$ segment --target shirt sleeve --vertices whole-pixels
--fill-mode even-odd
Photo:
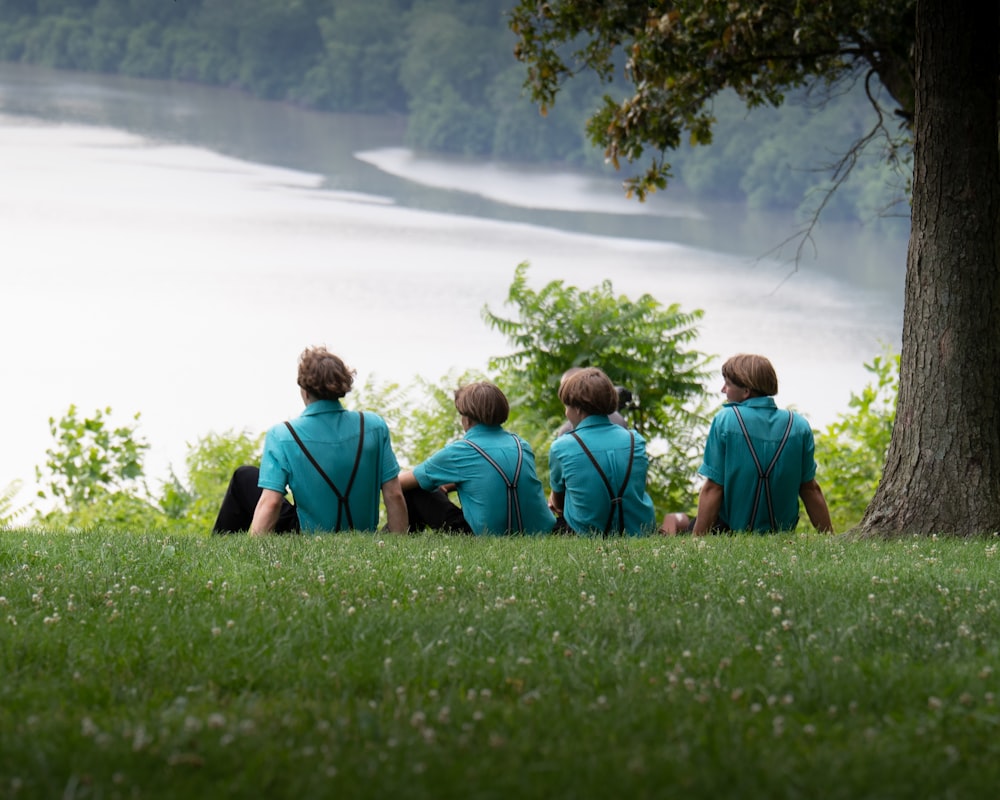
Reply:
[[[702,465],[699,470],[699,474],[719,485],[724,485],[725,465],[725,440],[722,429],[723,428],[722,419],[724,412],[720,412],[713,420],[706,440],[705,451]]]
[[[433,490],[445,484],[459,482],[463,475],[455,467],[454,459],[456,443],[450,443],[413,469],[413,475],[422,489]]]
[[[815,449],[815,442],[813,433],[810,425],[804,419],[800,417],[804,427],[803,436],[801,477],[801,483],[807,483],[813,480],[816,474]]]
[[[365,413],[365,425],[377,431],[381,442],[380,465],[381,463],[380,486],[398,476],[400,470],[398,462],[391,445],[391,436],[387,424],[379,415]]]
[[[266,434],[259,475],[258,484],[260,488],[274,491],[285,494],[289,481],[290,474],[286,457],[282,451],[278,433],[273,427]]]
[[[565,491],[565,482],[560,452],[563,448],[559,446],[562,439],[558,439],[550,446],[549,457],[549,479],[550,487],[552,491],[561,493]]]

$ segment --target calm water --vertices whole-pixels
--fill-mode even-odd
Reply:
[[[818,258],[807,258],[793,274],[788,262],[760,258],[795,229],[778,215],[749,216],[738,209],[687,205],[666,194],[644,207],[622,199],[617,180],[415,156],[403,148],[400,120],[317,114],[203,88],[62,73],[0,64],[0,221],[4,310],[0,326],[5,346],[4,408],[12,430],[0,462],[0,486],[17,477],[29,482],[49,443],[47,420],[75,404],[85,413],[109,405],[123,422],[139,410],[142,432],[153,446],[147,463],[156,477],[172,465],[181,473],[187,443],[211,431],[243,428],[256,432],[299,411],[295,361],[304,345],[326,343],[366,377],[407,383],[417,374],[434,381],[452,370],[480,369],[507,344],[480,321],[484,304],[500,311],[516,264],[527,259],[535,287],[557,278],[585,288],[611,278],[615,291],[706,310],[697,349],[722,356],[746,350],[770,354],[783,384],[778,400],[806,413],[816,427],[833,420],[868,377],[861,364],[899,340],[905,242],[866,238],[854,228],[824,228]]]

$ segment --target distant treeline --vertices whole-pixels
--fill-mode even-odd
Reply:
[[[416,148],[505,161],[558,163],[607,170],[602,153],[586,141],[585,122],[600,96],[616,87],[577,79],[568,86],[545,119],[521,90],[526,69],[513,58],[514,36],[507,28],[506,15],[514,0],[0,0],[0,59],[64,69],[183,81],[236,88],[256,96],[325,111],[405,114],[408,144]],[[779,110],[755,110],[750,116],[734,96],[717,103],[715,145],[677,153],[673,159],[675,178],[696,197],[728,199],[758,207],[788,207],[809,215],[834,178],[829,167],[872,122],[871,107],[855,91],[821,105],[810,105],[805,97]],[[839,188],[826,214],[869,221],[900,196],[904,180],[894,177],[882,153],[875,153]]]

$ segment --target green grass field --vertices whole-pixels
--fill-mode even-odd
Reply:
[[[1000,636],[998,539],[865,541],[819,535],[615,540],[561,538],[505,539],[345,535],[314,538],[214,538],[111,533],[47,534],[23,530],[0,533],[0,797],[9,798],[609,798],[993,798],[1000,789]]]

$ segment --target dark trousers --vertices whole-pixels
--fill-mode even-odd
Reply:
[[[460,508],[452,503],[444,491],[437,489],[428,491],[421,488],[416,488],[404,492],[411,531],[419,531],[425,527],[451,533],[471,534],[472,530],[466,521]]]
[[[258,487],[259,468],[253,466],[241,466],[234,471],[222,503],[212,533],[217,534],[229,534],[249,530],[257,503],[262,494],[262,489]],[[278,522],[274,532],[278,533],[299,532],[299,523],[295,507],[286,500],[283,500]]]

